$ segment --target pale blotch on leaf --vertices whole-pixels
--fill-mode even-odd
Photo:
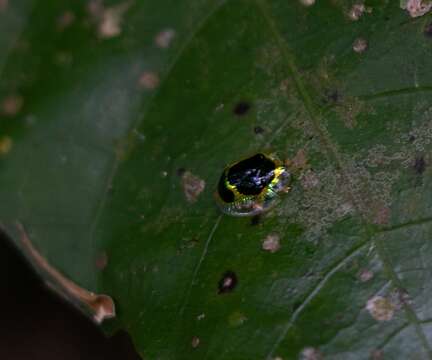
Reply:
[[[242,313],[238,311],[234,311],[236,312],[231,313],[228,318],[228,323],[230,327],[236,327],[240,326],[249,319]]]
[[[311,6],[315,4],[316,0],[300,0],[300,3],[305,6]]]
[[[395,305],[388,299],[384,297],[380,296],[375,296],[367,301],[366,308],[370,314],[375,320],[380,321],[388,321],[392,319],[394,315],[395,309]]]
[[[389,223],[390,219],[391,211],[390,213],[390,208],[386,206],[381,206],[376,210],[375,215],[373,219],[373,223],[379,225],[385,225]]]
[[[311,347],[305,347],[301,352],[300,360],[322,360],[323,358],[322,354],[320,353],[318,349]]]
[[[350,9],[348,13],[348,17],[352,20],[355,21],[359,20],[361,16],[362,16],[366,9],[365,5],[363,4],[357,3],[359,4],[354,4]]]
[[[272,359],[274,360],[283,360],[283,358],[279,356],[277,356]]]
[[[204,319],[205,318],[205,314],[203,313],[202,313],[197,316],[197,320],[200,321]]]
[[[23,99],[21,95],[12,94],[14,95],[10,95],[3,99],[1,106],[2,113],[5,115],[10,116],[14,116],[18,114],[22,108],[23,103]]]
[[[309,170],[303,174],[300,179],[301,184],[304,189],[307,190],[317,187],[320,183],[319,179],[316,173],[311,170]]]
[[[286,165],[294,168],[298,170],[302,170],[308,168],[309,166],[307,162],[307,158],[306,153],[304,149],[300,149],[292,159],[286,161]]]
[[[185,171],[182,175],[181,180],[182,185],[185,196],[188,202],[192,203],[196,202],[198,197],[202,192],[205,188],[205,181],[193,174],[189,171]]]
[[[277,252],[280,248],[280,236],[277,234],[269,234],[264,240],[262,244],[262,249],[271,253],[273,253]]]
[[[154,40],[157,47],[165,49],[169,47],[176,36],[176,32],[172,29],[165,29],[160,32],[156,35]]]
[[[139,86],[144,89],[151,90],[155,89],[159,85],[160,79],[159,81],[159,77],[156,73],[152,72],[143,72],[139,78],[138,83]]]
[[[366,39],[362,38],[358,38],[354,41],[353,46],[353,48],[354,52],[358,53],[362,53],[366,51],[368,47],[368,43]]]
[[[5,136],[0,138],[0,155],[5,155],[9,153],[12,148],[13,144],[13,142],[11,138],[7,136]]]
[[[199,346],[200,342],[200,341],[199,337],[195,336],[192,339],[191,344],[193,348],[197,348]]]
[[[429,12],[432,8],[432,4],[430,1],[422,0],[401,0],[400,7],[408,12],[411,17],[419,17],[424,15]]]
[[[122,31],[122,24],[125,13],[129,8],[132,2],[126,2],[121,4],[107,8],[103,8],[103,10],[98,14],[99,20],[98,30],[99,36],[103,39],[107,39],[119,36]]]
[[[370,280],[374,277],[374,273],[371,271],[367,269],[362,269],[358,275],[359,280],[362,282],[366,282]]]

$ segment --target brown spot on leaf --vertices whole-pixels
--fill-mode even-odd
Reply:
[[[223,275],[218,284],[218,292],[219,294],[223,294],[228,293],[234,290],[234,289],[237,285],[238,281],[237,276],[233,271],[228,271],[223,274]]]
[[[368,47],[368,43],[366,39],[362,38],[358,38],[354,41],[353,46],[353,48],[354,52],[358,53],[362,53],[366,51]]]
[[[371,360],[383,360],[384,358],[384,352],[382,350],[378,349],[373,349],[375,350],[371,351],[370,358],[371,356]]]
[[[130,1],[125,2],[111,7],[105,8],[102,1],[94,0],[88,4],[88,9],[90,13],[93,17],[98,26],[98,34],[100,38],[104,39],[108,39],[116,37],[120,35],[122,31],[122,24],[124,16],[127,11],[131,5]]]
[[[309,190],[317,187],[320,183],[319,179],[317,175],[314,171],[310,170],[308,170],[302,175],[300,179],[302,187],[306,190]]]
[[[410,16],[413,17],[419,17],[424,15],[429,12],[432,8],[432,3],[422,0],[407,0],[406,3],[401,3],[401,8],[407,10]]]
[[[188,202],[192,203],[196,202],[198,197],[205,188],[205,181],[198,177],[199,176],[193,175],[190,171],[186,171],[182,174],[181,179],[182,185],[185,196]]]
[[[373,223],[379,225],[384,225],[389,223],[390,219],[391,211],[389,207],[385,206],[380,206],[376,211],[373,218]]]
[[[357,22],[364,13],[366,9],[365,5],[360,3],[356,3],[358,4],[354,4],[350,9],[348,13],[348,17],[352,20]]]
[[[262,249],[271,253],[273,253],[277,252],[280,248],[280,236],[277,234],[269,234],[264,240],[262,244]]]
[[[362,269],[358,275],[359,280],[362,282],[366,282],[372,279],[374,275],[374,273],[373,272],[367,269]]]
[[[156,35],[154,40],[157,47],[165,49],[168,48],[175,37],[176,33],[173,29],[165,29],[160,32]]]
[[[6,136],[0,138],[0,156],[8,154],[11,149],[12,149],[13,143],[12,139],[10,137]]]
[[[195,336],[192,339],[191,344],[193,348],[197,348],[199,346],[200,342],[200,341],[199,337]]]
[[[322,354],[320,353],[318,349],[311,347],[305,347],[301,352],[300,360],[322,360],[323,358]]]
[[[96,265],[97,269],[102,270],[104,270],[106,267],[108,263],[108,257],[106,253],[107,252],[101,252],[96,258]]]
[[[375,296],[367,301],[366,308],[374,319],[378,321],[388,321],[392,319],[395,311],[395,305],[388,299],[384,297],[380,296]]]
[[[1,109],[4,115],[10,116],[14,116],[18,114],[19,113],[21,109],[23,104],[23,100],[22,96],[14,94],[15,95],[10,95],[3,99]]]
[[[307,6],[311,6],[315,4],[316,0],[300,0],[300,3],[303,5],[309,7]]]
[[[57,22],[57,26],[58,30],[62,31],[73,24],[75,20],[75,14],[71,11],[65,11],[63,14],[58,17]]]
[[[144,89],[151,90],[156,89],[159,84],[160,80],[158,75],[156,73],[147,71],[143,72],[139,78],[138,83],[139,86]]]
[[[7,10],[8,6],[8,0],[0,0],[0,13]]]
[[[304,149],[299,149],[296,154],[291,160],[291,166],[298,170],[302,170],[308,168],[307,159],[306,153]]]

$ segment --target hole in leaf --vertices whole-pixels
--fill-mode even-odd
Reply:
[[[254,129],[254,133],[257,134],[261,134],[265,132],[265,130],[260,126],[255,126]]]
[[[426,163],[423,156],[422,155],[417,157],[416,158],[414,164],[414,169],[416,173],[420,175],[424,172],[426,167]]]
[[[234,114],[235,114],[238,116],[242,116],[246,114],[247,114],[251,107],[251,105],[247,102],[243,101],[239,101],[235,106],[233,110]]]
[[[228,271],[223,274],[223,275],[218,284],[219,294],[228,293],[232,291],[236,287],[238,282],[237,275],[232,271]]]

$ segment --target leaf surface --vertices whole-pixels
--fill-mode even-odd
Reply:
[[[432,255],[430,242],[432,211],[431,194],[432,91],[430,17],[411,18],[393,1],[369,1],[357,20],[353,20],[353,1],[321,0],[309,8],[298,1],[159,1],[111,3],[66,1],[17,1],[0,10],[0,94],[2,114],[0,124],[0,219],[7,234],[18,244],[17,222],[22,224],[35,247],[60,272],[87,290],[110,295],[116,303],[118,317],[105,325],[108,333],[119,327],[128,330],[144,359],[288,359],[326,357],[333,359],[406,358],[432,359],[430,260]],[[221,215],[212,196],[224,166],[257,152],[274,152],[288,161],[294,176],[292,189],[272,211],[254,220]],[[219,291],[226,274],[234,273],[237,281],[231,292]],[[263,250],[263,242],[270,237],[281,242],[275,252]]]

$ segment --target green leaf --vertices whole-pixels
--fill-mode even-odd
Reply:
[[[432,359],[431,247],[432,221],[432,107],[432,41],[429,15],[412,19],[397,1],[366,1],[364,6],[353,1],[319,0],[310,7],[294,0],[216,1],[152,1],[118,2],[21,0],[0,8],[0,112],[0,218],[3,228],[49,283],[64,285],[48,266],[42,267],[22,241],[27,238],[52,267],[84,289],[113,297],[118,316],[103,324],[108,333],[122,327],[130,333],[139,352],[148,359],[315,359],[321,356],[333,359]],[[275,152],[289,163],[294,176],[291,190],[273,210],[254,220],[221,215],[212,196],[224,166],[259,151]],[[228,291],[219,291],[227,275],[237,279]],[[62,294],[76,303],[72,292]]]

